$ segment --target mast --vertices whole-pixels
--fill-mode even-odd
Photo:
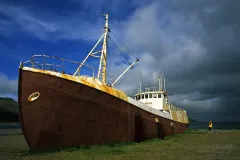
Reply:
[[[80,70],[89,57],[95,57],[100,59],[100,62],[98,72],[98,79],[100,79],[101,68],[102,70],[102,81],[105,85],[106,83],[106,67],[107,61],[106,63],[107,53],[107,44],[108,32],[110,31],[108,27],[108,14],[103,14],[101,15],[106,16],[106,20],[104,30],[104,32],[98,41],[92,49],[88,54],[81,64],[79,66],[73,75],[76,76],[76,74],[80,75]],[[93,52],[98,45],[101,41],[103,38],[103,41],[102,50],[95,52]],[[97,56],[95,55],[99,53],[101,53],[101,56]],[[103,67],[102,65],[103,62]]]
[[[161,76],[161,91],[163,91],[163,80],[164,76],[162,74]]]
[[[161,77],[159,75],[158,79],[159,85],[159,91],[161,91]]]
[[[106,84],[106,78],[107,62],[107,41],[109,29],[108,26],[108,14],[101,14],[106,17],[105,21],[106,20],[104,29],[104,33],[105,33],[103,42],[102,51],[100,63],[99,68],[98,75],[98,79],[100,76],[100,69],[102,64],[103,64],[102,69],[102,83],[105,84]]]
[[[142,82],[140,80],[140,86],[139,90],[140,89],[140,94],[142,90],[141,89],[142,88],[141,85]]]
[[[97,78],[100,79],[100,75],[102,75],[102,84],[105,85],[107,84],[106,77],[107,73],[107,50],[108,38],[108,34],[110,31],[109,27],[108,26],[108,14],[106,13],[107,14],[102,14],[100,15],[105,16],[105,23],[104,32],[98,41],[92,49],[88,54],[81,64],[79,66],[73,75],[74,76],[76,76],[77,73],[80,77],[80,70],[89,57],[93,57],[101,59],[100,60],[98,72]],[[132,66],[140,60],[135,57],[136,59],[136,61],[131,64],[114,82],[109,86],[113,86],[112,87],[116,84],[116,82],[130,69],[134,67]],[[103,38],[103,40],[102,49],[99,51],[93,52],[98,45]],[[99,53],[100,54],[101,52],[101,56],[97,56],[95,55]],[[94,71],[93,73],[93,79],[94,77]]]
[[[165,81],[165,76],[164,78],[164,92],[166,92],[166,88]]]

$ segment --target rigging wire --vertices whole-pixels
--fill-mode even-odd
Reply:
[[[45,53],[45,54],[49,54],[61,49],[62,49],[71,45],[76,42],[70,42],[72,43],[68,43],[68,44],[57,48],[51,51]]]
[[[133,68],[128,72],[127,73],[122,79],[116,86],[116,87],[120,85],[121,83],[127,76],[133,69]]]
[[[130,51],[130,52],[134,58],[138,59],[129,48],[125,45],[124,44],[112,31],[110,33],[123,45],[126,49]],[[140,74],[140,76],[143,88],[144,88],[144,84],[142,74],[141,69],[139,65],[139,63],[138,61],[138,66]],[[110,37],[109,38],[118,50],[121,54],[123,54],[116,45]],[[120,81],[120,82],[117,86],[123,81],[124,78],[125,80],[125,78],[127,75]],[[129,75],[130,70],[128,73]]]
[[[112,54],[111,47],[108,45],[107,44],[107,49],[108,51],[109,49],[108,54],[109,59],[111,59],[113,57]],[[111,65],[110,64],[110,61],[108,60],[107,62],[107,66]],[[108,43],[108,41],[106,42]],[[109,37],[108,36],[108,38],[109,38]]]
[[[118,40],[125,48],[129,50],[133,57],[137,59],[137,58],[129,48],[125,45],[124,44],[112,31],[110,32],[117,40],[118,38]]]
[[[120,50],[117,46],[113,41],[109,35],[109,38],[114,45],[121,54],[126,58],[126,57]]]
[[[68,43],[67,45],[60,47],[57,48],[51,51],[46,52],[45,54],[49,54],[54,52],[58,50],[66,47],[73,44],[74,43],[76,42],[70,42],[72,43]],[[9,20],[12,21],[14,23],[15,23],[21,27],[19,28],[21,28],[27,31],[28,29],[21,24],[17,22],[12,19]],[[16,44],[20,44],[18,43],[15,41]]]

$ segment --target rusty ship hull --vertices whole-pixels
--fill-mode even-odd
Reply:
[[[105,86],[105,90],[109,90],[109,93],[100,90],[85,84],[78,83],[70,79],[43,73],[38,71],[25,70],[21,68],[19,70],[19,89],[18,87],[20,117],[21,127],[29,148],[33,150],[82,146],[97,144],[122,142],[131,141],[142,141],[154,138],[164,138],[164,137],[172,134],[184,132],[188,127],[188,123],[182,123],[151,113],[128,102],[123,98],[118,98],[125,96],[118,93],[118,96],[111,94],[111,87]],[[35,92],[39,92],[40,94],[39,98],[32,102],[28,100],[29,96]]]

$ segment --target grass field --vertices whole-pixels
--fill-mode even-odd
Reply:
[[[111,145],[94,146],[86,148],[71,148],[62,150],[59,152],[47,152],[34,153],[28,154],[28,147],[23,136],[22,135],[0,136],[0,159],[4,160],[13,159],[22,159],[31,160],[35,159],[52,160],[69,160],[82,159],[109,160],[107,159],[120,160],[134,159],[138,160],[145,159],[147,160],[158,159],[195,160],[221,160],[230,159],[235,160],[240,159],[240,130],[216,130],[209,134],[206,130],[199,130],[197,131],[189,131],[185,133],[166,137],[164,140],[155,139],[139,143],[127,143]]]

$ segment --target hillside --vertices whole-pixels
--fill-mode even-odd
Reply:
[[[12,99],[10,98],[8,98],[0,97],[0,121],[3,122],[15,122],[19,121],[19,117],[18,114],[19,112],[18,107],[18,103]]]

